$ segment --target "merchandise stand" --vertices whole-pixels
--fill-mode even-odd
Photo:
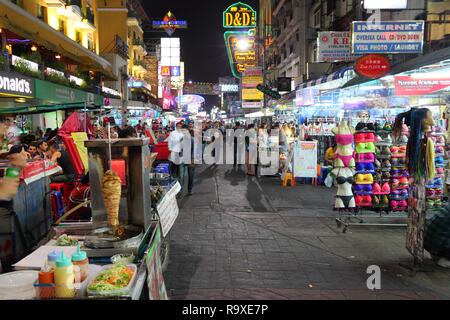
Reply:
[[[390,126],[387,122],[385,125],[387,129],[378,128],[375,132],[377,138],[374,144],[376,146],[374,167],[375,171],[359,172],[362,174],[372,174],[374,182],[381,186],[388,184],[391,188],[390,192],[380,193],[372,192],[372,188],[375,184],[369,186],[369,192],[360,193],[364,195],[369,195],[372,199],[372,206],[358,206],[349,212],[341,212],[335,220],[338,228],[342,228],[342,232],[345,234],[350,226],[369,226],[396,227],[407,228],[407,213],[402,207],[400,211],[392,206],[393,201],[397,200],[398,196],[394,194],[393,181],[399,178],[394,174],[400,169],[405,169],[394,165],[391,167],[392,156],[391,149],[393,145],[391,137],[391,131]],[[383,196],[388,202],[384,203],[380,200]],[[378,205],[375,204],[375,198],[378,198]],[[400,143],[395,143],[396,148]],[[359,155],[357,155],[357,163]]]
[[[407,225],[406,221],[403,223],[377,222],[367,222],[366,218],[367,219],[384,219],[395,220],[406,219],[405,215],[400,213],[390,213],[388,214],[380,212],[377,215],[376,212],[372,212],[369,214],[370,210],[366,213],[359,215],[357,213],[351,214],[347,214],[341,215],[335,219],[338,228],[343,228],[341,232],[346,233],[349,226],[373,226],[396,227],[406,227]]]

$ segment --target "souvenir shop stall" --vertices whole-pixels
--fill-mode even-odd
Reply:
[[[27,256],[13,265],[14,271],[0,275],[0,299],[116,299],[134,300],[143,299],[169,299],[164,283],[163,270],[168,263],[169,245],[169,232],[178,215],[176,196],[180,188],[178,182],[168,181],[163,174],[150,173],[156,156],[150,153],[148,146],[148,139],[110,139],[104,140],[96,140],[84,141],[89,155],[89,173],[90,197],[72,210],[67,211],[55,222],[47,238]],[[89,220],[67,220],[73,213],[86,206],[90,206],[92,212]]]

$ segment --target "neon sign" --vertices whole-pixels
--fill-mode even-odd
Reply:
[[[164,29],[170,37],[177,29],[186,29],[187,27],[187,21],[185,20],[177,20],[173,14],[169,11],[163,19],[164,20],[156,20],[152,22],[152,25],[153,29]]]
[[[256,11],[250,6],[243,3],[239,2],[229,6],[223,13],[223,28],[256,28],[257,19],[256,16]]]
[[[242,73],[249,67],[253,67],[257,65],[256,45],[256,41],[255,36],[249,35],[249,31],[228,31],[224,33],[224,38],[226,45],[229,61],[233,76],[240,79]]]

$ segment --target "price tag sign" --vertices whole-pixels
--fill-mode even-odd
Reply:
[[[171,229],[179,213],[179,210],[177,201],[176,196],[181,189],[181,185],[177,182],[166,194],[157,206],[158,216],[159,214],[161,228],[163,233],[163,238],[167,235]]]

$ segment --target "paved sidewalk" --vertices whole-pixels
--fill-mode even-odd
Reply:
[[[172,248],[169,267],[165,275],[166,284],[172,299],[448,299],[450,295],[450,270],[432,266],[435,272],[418,274],[412,278],[407,271],[399,266],[400,262],[407,263],[412,260],[405,248],[405,228],[391,227],[351,227],[345,235],[335,224],[336,213],[331,210],[334,198],[334,190],[310,185],[282,188],[279,179],[267,177],[258,178],[246,176],[244,172],[234,170],[232,166],[202,166],[197,168],[194,195],[180,199],[180,215],[171,232]],[[382,268],[381,290],[371,291],[367,289],[367,267],[374,264]]]

